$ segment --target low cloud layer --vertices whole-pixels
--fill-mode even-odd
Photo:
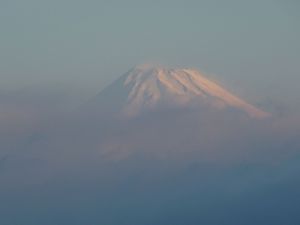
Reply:
[[[211,225],[242,224],[247,225],[258,224],[267,225],[296,224],[300,222],[299,212],[300,182],[298,176],[300,169],[300,143],[299,139],[300,127],[300,117],[296,115],[274,116],[265,120],[253,120],[230,111],[214,112],[206,110],[198,111],[191,109],[186,111],[180,110],[159,112],[126,121],[113,118],[93,116],[74,110],[75,107],[56,102],[58,98],[48,94],[38,100],[29,95],[22,95],[22,101],[15,94],[1,97],[0,130],[0,216],[2,225],[21,224],[27,225],[104,224],[117,225],[121,224],[158,225],[173,224],[183,225],[204,224]]]

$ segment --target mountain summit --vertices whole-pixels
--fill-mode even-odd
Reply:
[[[94,105],[109,113],[117,113],[127,117],[134,117],[146,112],[153,111],[163,108],[182,108],[191,106],[202,107],[219,110],[226,109],[232,109],[243,112],[254,118],[264,118],[270,115],[237,97],[219,85],[205,77],[201,72],[193,69],[172,69],[161,67],[156,67],[149,65],[142,65],[136,66],[97,95],[92,101]]]

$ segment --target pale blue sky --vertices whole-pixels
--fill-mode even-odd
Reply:
[[[0,89],[16,89],[23,86],[49,82],[58,82],[90,89],[91,93],[97,91],[136,64],[147,62],[155,62],[172,66],[195,67],[213,75],[242,95],[255,100],[260,97],[268,98],[296,100],[299,95],[300,71],[299,67],[300,57],[300,18],[299,14],[300,4],[297,0],[260,0],[244,1],[238,0],[218,1],[208,0],[188,1],[171,0],[151,1],[131,0],[127,1],[71,0],[0,0],[0,7]]]
[[[300,0],[69,0],[0,0],[0,225],[121,225],[125,224],[186,225],[196,224],[267,225],[299,225],[300,167],[300,43]],[[84,103],[108,84],[129,70],[133,65],[152,62],[169,66],[198,68],[222,83],[235,93],[266,111],[273,108],[275,113],[270,119],[256,121],[239,115],[238,110],[228,108],[219,114],[210,109],[160,110],[127,121],[103,116],[100,110],[93,110],[93,105]]]

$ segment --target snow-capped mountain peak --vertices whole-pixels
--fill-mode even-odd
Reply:
[[[216,83],[208,79],[200,72],[194,69],[173,69],[162,67],[157,67],[146,64],[147,65],[136,66],[118,80],[108,87],[95,98],[97,99],[105,99],[111,103],[104,107],[112,106],[114,112],[118,112],[122,115],[128,117],[138,116],[142,112],[154,110],[165,107],[175,107],[183,108],[192,105],[201,105],[219,110],[230,107],[246,113],[251,117],[258,118],[263,118],[269,116],[269,114],[257,108],[237,97]]]

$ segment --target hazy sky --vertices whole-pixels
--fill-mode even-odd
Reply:
[[[196,67],[219,79],[244,97],[255,100],[271,98],[280,101],[292,102],[297,100],[300,93],[298,89],[300,78],[299,64],[300,60],[300,18],[299,14],[300,6],[298,0],[260,0],[244,1],[236,0],[220,1],[204,0],[184,1],[174,0],[146,1],[136,0],[120,1],[88,0],[84,1],[74,0],[0,0],[0,77],[1,81],[0,89],[16,89],[26,86],[49,82],[57,82],[88,89],[92,93],[97,91],[135,65],[146,62],[153,62],[173,66]]]
[[[114,225],[126,224],[153,225],[192,225],[196,224],[219,225],[292,225],[300,224],[299,206],[300,192],[300,84],[300,0],[118,0],[0,0],[0,225],[93,225],[97,224]],[[100,111],[93,110],[85,101],[134,66],[146,62],[178,67],[190,67],[197,68],[226,86],[235,93],[266,111],[271,112],[273,116],[265,120],[248,119],[231,108],[216,111],[200,107],[183,110],[163,110],[143,115],[136,120],[123,120],[102,116],[103,104],[99,104]],[[106,101],[111,103],[112,99],[103,95]]]

